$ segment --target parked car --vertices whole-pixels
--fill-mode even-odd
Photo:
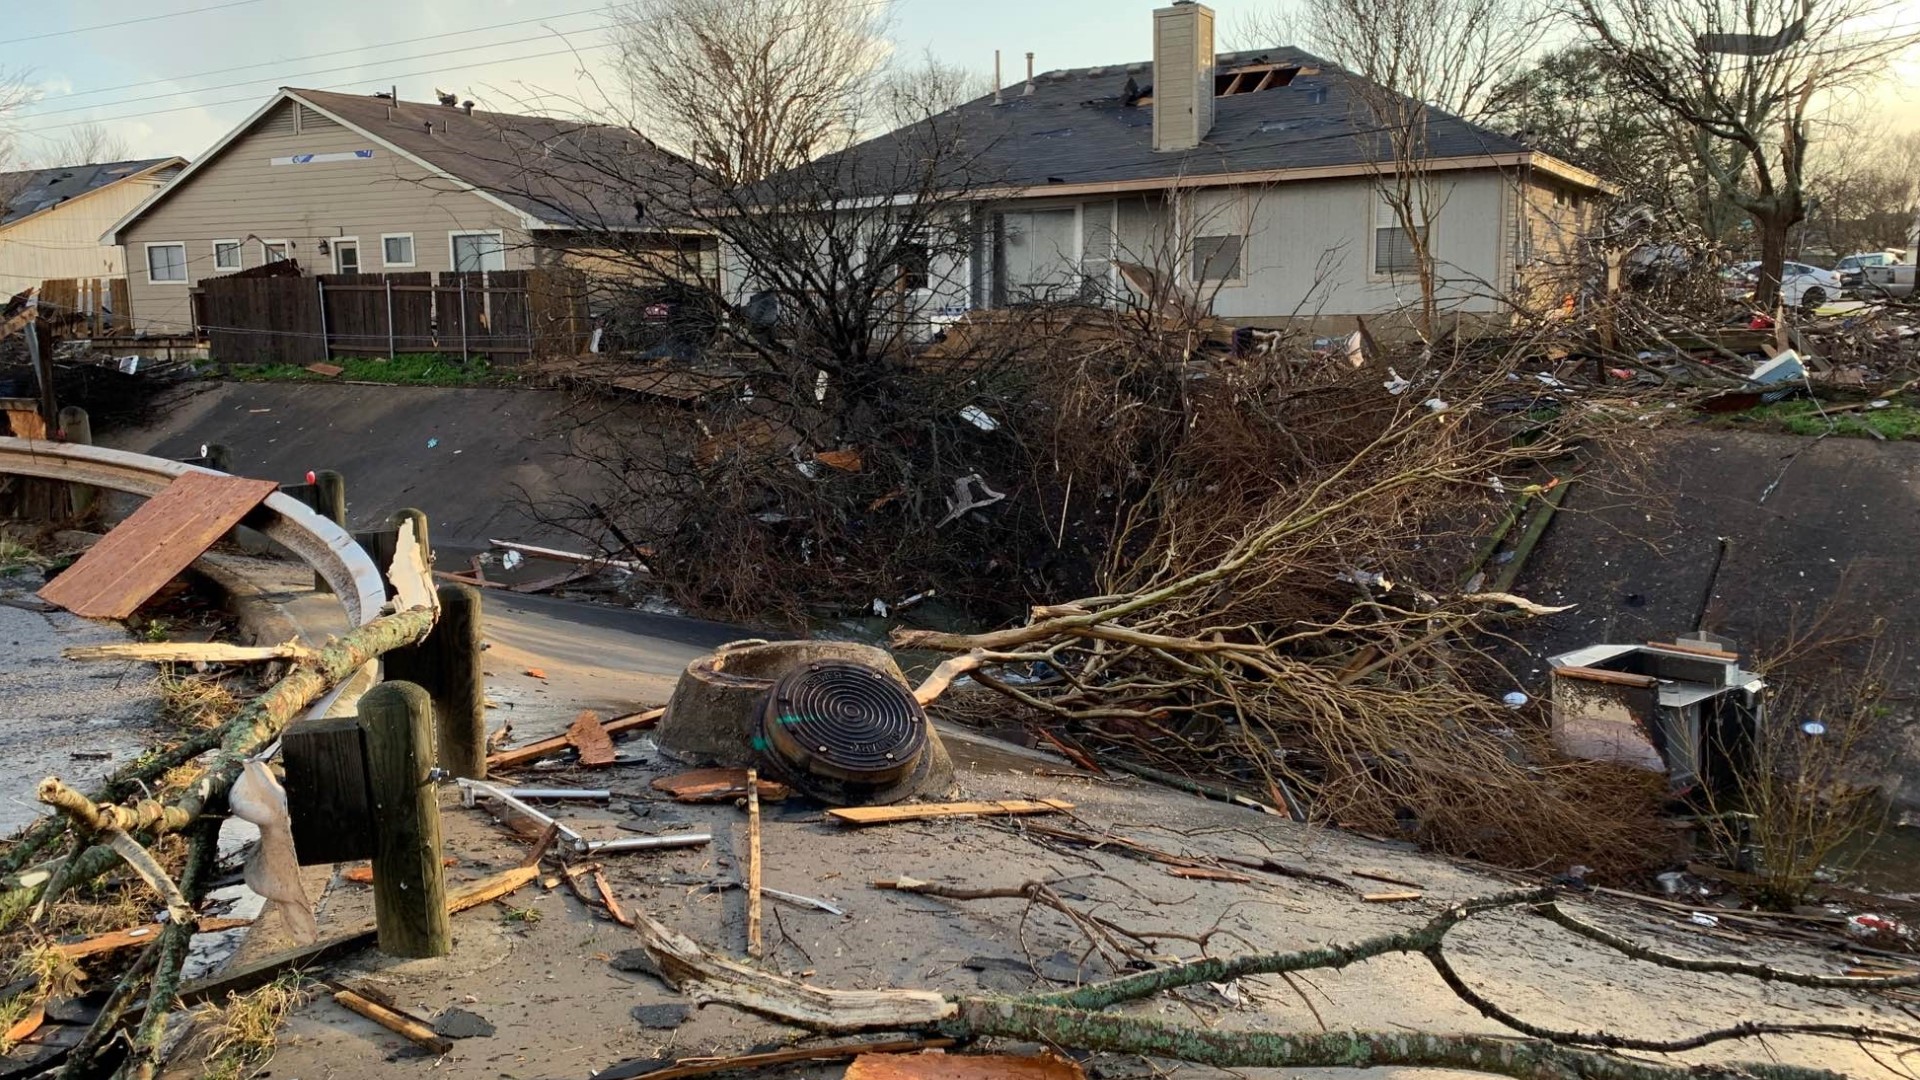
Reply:
[[[1865,267],[1862,271],[1864,279],[1857,292],[1866,299],[1892,298],[1897,299],[1911,297],[1915,292],[1916,267],[1913,263],[1904,262]]]
[[[1781,296],[1784,303],[1796,307],[1817,307],[1840,297],[1843,291],[1839,275],[1833,271],[1803,263],[1788,261],[1783,264],[1781,279]],[[1757,260],[1735,264],[1722,273],[1728,285],[1727,292],[1730,297],[1749,296],[1757,284],[1760,264]]]
[[[1865,282],[1865,268],[1892,265],[1902,263],[1905,254],[1895,249],[1852,254],[1839,260],[1832,269],[1840,276],[1842,288],[1856,288]]]

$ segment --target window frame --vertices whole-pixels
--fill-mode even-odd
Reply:
[[[1398,282],[1409,278],[1418,279],[1419,269],[1417,265],[1405,270],[1383,270],[1379,264],[1378,234],[1381,230],[1390,228],[1405,231],[1397,213],[1377,189],[1370,193],[1371,208],[1369,218],[1368,247],[1367,252],[1369,280],[1375,282]],[[1437,266],[1439,260],[1434,256],[1438,222],[1437,216],[1422,227],[1426,231],[1425,244],[1430,262]]]
[[[506,247],[504,233],[502,229],[467,229],[465,230],[450,230],[448,234],[449,270],[453,272],[486,272],[483,267],[481,271],[461,271],[458,265],[458,259],[454,240],[459,237],[472,236],[490,236],[499,240],[501,259],[501,271],[506,270]]]
[[[182,286],[189,286],[191,276],[188,268],[187,245],[185,241],[170,241],[168,242],[148,242],[143,244],[143,258],[149,285]],[[151,254],[154,248],[178,248],[180,252],[180,279],[156,279],[153,275],[153,265],[151,259]]]
[[[292,261],[292,245],[290,241],[283,239],[256,238],[261,246],[261,265],[276,261]],[[283,253],[280,259],[276,260],[269,257],[269,249],[274,246],[282,248]]]
[[[417,266],[418,249],[414,233],[410,232],[380,233],[380,240],[382,260],[381,265],[383,269],[396,268],[413,268]],[[387,241],[404,237],[408,244],[409,259],[405,262],[391,261],[387,259]]]
[[[1185,257],[1189,265],[1187,285],[1191,287],[1228,287],[1245,286],[1247,279],[1248,235],[1244,232],[1212,232],[1190,236]],[[1221,240],[1232,239],[1238,242],[1235,261],[1236,275],[1219,278],[1204,278],[1200,276],[1204,266],[1203,262],[1196,261],[1196,246],[1207,240]]]
[[[245,269],[244,258],[244,240],[230,238],[228,239],[215,239],[210,242],[214,270],[221,272],[237,271]],[[222,245],[232,245],[235,259],[234,265],[223,265],[220,260],[220,249]]]

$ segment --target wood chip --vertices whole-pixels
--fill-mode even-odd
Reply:
[[[749,769],[705,768],[655,779],[651,786],[681,802],[692,803],[725,802],[746,797]],[[767,779],[755,779],[758,796],[761,800],[778,801],[788,797],[791,791],[784,785]]]
[[[871,825],[966,816],[997,815],[1031,815],[1061,812],[1073,809],[1074,804],[1058,800],[1000,800],[935,804],[914,804],[891,806],[835,808],[827,811],[827,817],[844,824]]]
[[[591,768],[605,767],[614,764],[617,756],[611,738],[606,732],[597,715],[589,710],[580,713],[565,735],[567,742],[578,751],[580,766]]]
[[[543,669],[535,668],[530,668],[525,671],[526,675],[537,679],[546,680],[548,677]]]
[[[1423,893],[1416,891],[1400,891],[1362,894],[1361,898],[1364,902],[1373,903],[1390,903],[1412,901],[1422,899]]]
[[[936,1052],[916,1054],[866,1054],[856,1058],[845,1072],[845,1080],[1084,1080],[1085,1074],[1077,1063],[1054,1054],[1043,1054],[1035,1056],[950,1054]]]

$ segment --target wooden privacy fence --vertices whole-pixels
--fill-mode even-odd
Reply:
[[[126,278],[83,278],[79,279],[46,279],[39,285],[40,318],[52,326],[55,340],[104,337],[127,327],[128,285]]]
[[[425,352],[509,360],[575,355],[583,349],[588,331],[585,281],[576,271],[541,269],[537,270],[257,277],[227,276],[203,280],[192,293],[196,323],[209,340],[209,356],[223,362],[311,364],[338,355],[393,355]]]

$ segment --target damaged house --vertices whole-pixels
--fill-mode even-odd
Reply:
[[[934,124],[966,160],[950,187],[965,185],[971,249],[906,283],[914,304],[932,326],[969,311],[1050,299],[1121,303],[1176,291],[1212,314],[1244,324],[1274,326],[1301,319],[1333,329],[1420,303],[1415,244],[1382,193],[1392,177],[1394,153],[1366,113],[1364,93],[1381,89],[1296,48],[1216,54],[1212,10],[1184,0],[1151,15],[1152,59],[1039,74],[843,152],[855,161],[846,174],[886,177],[916,144],[916,129]],[[1488,128],[1430,110],[1420,184],[1439,309],[1468,316],[1500,317],[1517,292],[1554,305],[1567,292],[1565,268],[1607,187],[1599,178]],[[735,293],[751,294],[751,274],[744,272]]]

